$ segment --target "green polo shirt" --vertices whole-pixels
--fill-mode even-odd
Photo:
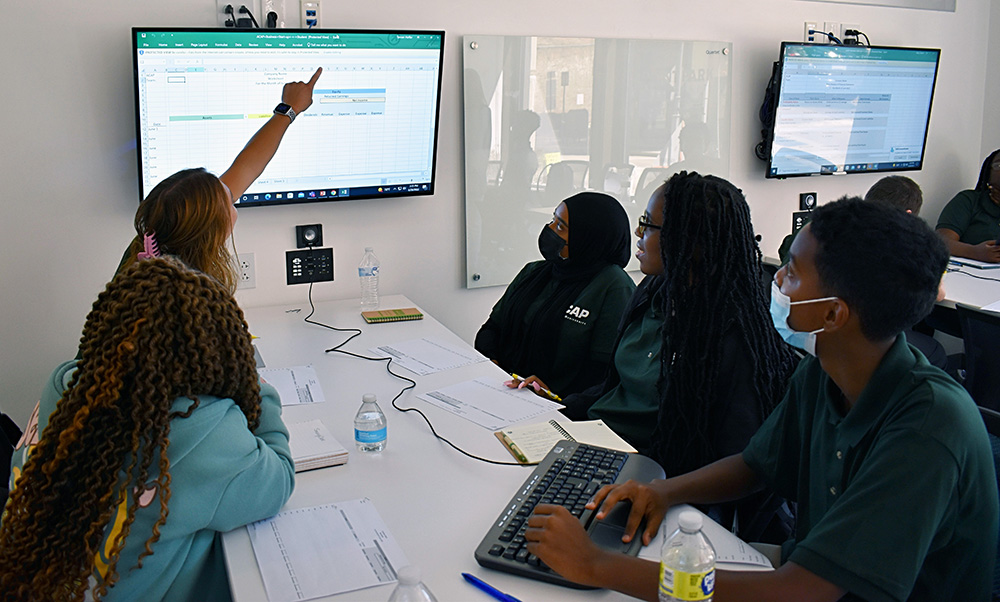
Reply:
[[[652,432],[656,425],[660,399],[657,384],[659,379],[663,318],[660,308],[662,304],[662,290],[654,293],[648,308],[640,319],[633,320],[625,329],[614,357],[614,365],[620,377],[619,383],[595,402],[588,411],[588,416],[593,419],[601,419],[613,430],[639,450],[648,450],[651,446]]]
[[[946,228],[959,234],[960,242],[975,245],[990,240],[1000,240],[1000,207],[991,201],[987,191],[966,190],[961,192],[952,199],[941,212],[936,229]]]
[[[787,395],[742,452],[745,462],[782,496],[799,503],[794,546],[788,560],[851,592],[845,600],[934,602],[988,600],[997,545],[998,521],[997,485],[988,437],[976,406],[964,389],[899,336],[884,358],[854,406],[845,416],[839,411],[841,394],[815,357],[803,360],[791,379]]]

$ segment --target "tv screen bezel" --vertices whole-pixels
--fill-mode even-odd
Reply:
[[[404,198],[433,195],[436,189],[442,89],[446,32],[442,30],[392,29],[357,29],[351,28],[337,29],[321,28],[241,29],[212,27],[208,28],[190,27],[132,27],[130,40],[132,56],[135,138],[138,192],[140,203],[152,189],[144,191],[142,149],[142,126],[140,119],[139,50],[138,41],[141,33],[166,33],[243,34],[251,33],[318,34],[324,35],[337,34],[420,35],[440,36],[434,117],[433,140],[431,160],[430,182],[415,184],[414,190],[398,190],[408,185],[384,186],[387,190],[382,193],[377,185],[371,186],[372,192],[353,192],[347,196],[334,196],[273,199],[257,201],[242,199],[236,204],[237,208],[278,206],[282,205],[390,198]],[[275,105],[282,100],[276,97]]]
[[[850,46],[816,43],[784,41],[781,44],[777,76],[775,80],[774,106],[772,110],[770,123],[767,129],[767,163],[765,174],[766,179],[781,179],[797,177],[868,174],[922,170],[925,161],[927,141],[929,134],[929,127],[937,78],[940,68],[941,49],[917,47],[875,45],[869,46]],[[821,171],[796,173],[772,174],[774,135],[777,125],[777,115],[781,99],[783,72],[785,65],[786,49],[790,46],[826,47],[836,49],[850,49],[855,48],[891,50],[927,51],[936,53],[934,76],[927,108],[920,158],[917,165],[905,167],[888,167],[872,169],[839,169],[835,171]]]

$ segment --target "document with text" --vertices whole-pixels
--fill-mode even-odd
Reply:
[[[380,346],[370,350],[372,353],[391,356],[394,363],[418,375],[425,375],[485,361],[487,358],[467,345],[452,344],[434,337],[429,337]]]
[[[271,518],[247,525],[254,552],[270,602],[292,602],[352,591],[397,581],[397,570],[408,563],[407,558],[389,531],[370,500],[364,498],[307,508],[284,511]]]
[[[508,388],[499,380],[482,378],[463,382],[419,395],[419,398],[435,406],[446,410],[493,431],[507,427],[515,423],[540,416],[548,412],[560,409],[563,405],[540,397],[527,388],[519,389]]]
[[[258,369],[259,374],[263,380],[274,387],[278,391],[282,405],[294,405],[306,403],[315,403],[326,402],[316,371],[312,365],[285,368],[272,368]]]

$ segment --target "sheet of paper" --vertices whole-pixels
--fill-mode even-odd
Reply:
[[[282,405],[293,405],[305,403],[316,403],[325,402],[325,398],[321,389],[317,374],[312,365],[285,368],[272,368],[258,369],[259,375],[268,383],[275,387],[279,394]]]
[[[949,262],[951,264],[981,269],[1000,269],[1000,264],[994,263],[989,263],[967,258],[951,256]]]
[[[486,357],[469,347],[449,343],[437,338],[429,337],[401,342],[389,345],[385,345],[369,350],[374,354],[392,356],[393,362],[418,375],[425,375],[485,361]]]
[[[710,519],[698,510],[687,504],[670,507],[661,525],[659,532],[649,545],[642,548],[639,553],[639,557],[659,562],[664,541],[678,529],[678,519],[681,512],[687,510],[698,512],[703,516],[703,532],[715,549],[717,568],[733,570],[769,570],[773,568],[769,560],[761,553],[732,533]]]
[[[996,312],[1000,312],[1000,301],[997,301],[983,307],[980,309],[987,311]]]
[[[365,498],[308,508],[284,511],[269,519],[246,525],[270,602],[287,602],[304,600],[356,590],[396,581],[398,568],[410,564],[369,499]]]
[[[537,417],[551,411],[565,407],[560,404],[537,396],[528,389],[511,389],[503,385],[501,380],[477,379],[463,382],[419,395],[421,399],[435,406],[446,410],[493,431],[501,429],[521,421]]]

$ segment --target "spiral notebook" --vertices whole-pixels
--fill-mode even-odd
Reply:
[[[493,433],[520,464],[536,464],[542,460],[557,442],[565,439],[591,445],[599,446],[636,454],[637,450],[630,445],[601,420],[573,422],[553,419],[546,422],[514,426],[497,431]]]
[[[401,308],[399,309],[393,309],[366,311],[361,312],[362,316],[367,323],[377,323],[403,321],[418,320],[423,319],[423,315],[417,308]]]

